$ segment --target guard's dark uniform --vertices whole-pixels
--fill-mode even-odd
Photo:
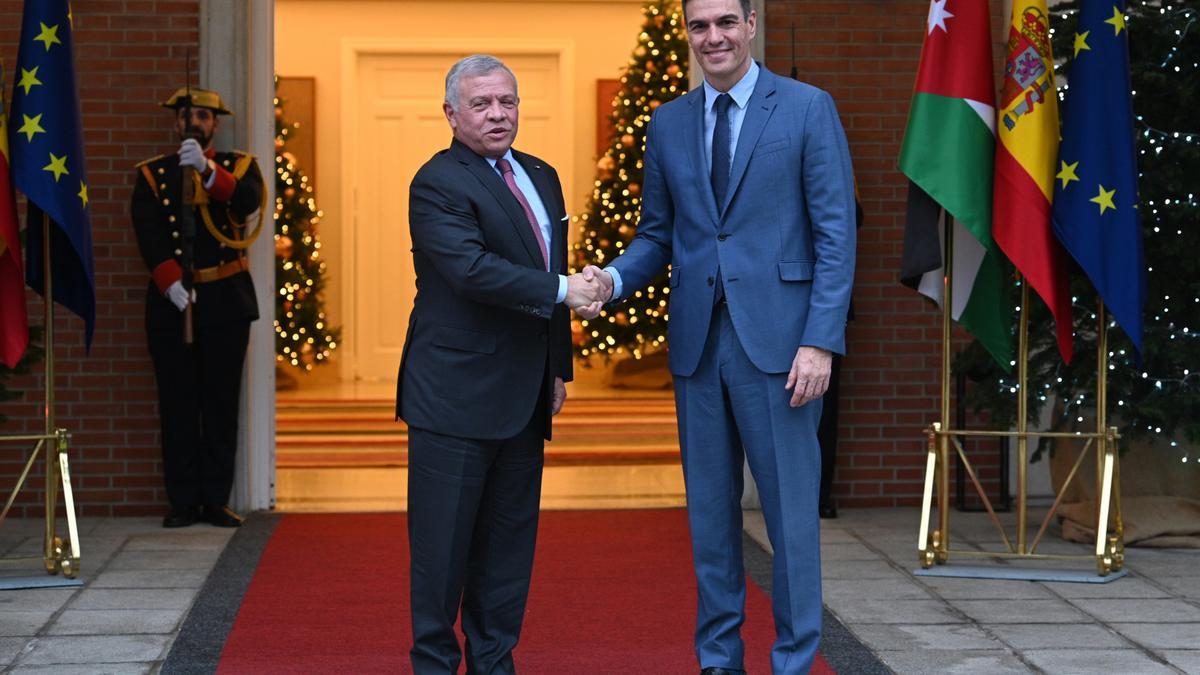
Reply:
[[[147,288],[145,323],[158,384],[166,488],[172,511],[223,509],[230,495],[234,473],[241,378],[251,321],[260,317],[245,251],[222,244],[209,230],[210,225],[230,240],[241,240],[249,217],[263,206],[263,180],[253,156],[238,152],[208,153],[216,172],[208,191],[197,182],[197,201],[207,200],[207,205],[195,207],[194,282],[197,298],[193,307],[194,345],[184,346],[183,314],[163,293],[182,276],[180,216],[183,170],[175,153],[154,158],[139,165],[132,202],[132,219],[141,253],[152,276]]]

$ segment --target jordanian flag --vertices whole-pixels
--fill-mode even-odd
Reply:
[[[910,179],[908,216],[901,273],[902,282],[942,305],[944,268],[942,239],[947,221],[952,222],[952,317],[974,335],[1006,371],[1012,358],[1012,312],[1008,303],[1006,264],[992,237],[993,166],[995,143],[995,97],[988,0],[932,0],[929,12],[923,49],[899,164],[902,172]]]

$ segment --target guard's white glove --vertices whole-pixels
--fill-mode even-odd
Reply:
[[[176,281],[167,288],[165,295],[181,312],[184,311],[189,303],[187,290],[183,286],[182,281]],[[191,303],[195,305],[196,299],[196,293],[194,288],[191,292]]]
[[[207,167],[207,159],[202,148],[198,142],[194,139],[189,138],[183,141],[180,146],[178,153],[180,159],[179,163],[181,167],[191,167],[197,171],[202,173]]]

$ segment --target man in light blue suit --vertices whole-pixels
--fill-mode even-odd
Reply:
[[[696,652],[703,675],[742,672],[745,583],[741,545],[742,457],[746,457],[758,488],[774,554],[773,603],[777,637],[771,656],[774,673],[808,673],[818,646],[822,614],[818,510],[820,454],[816,433],[833,353],[844,353],[844,335],[855,261],[855,198],[848,146],[831,96],[814,87],[775,75],[751,60],[749,46],[757,26],[749,0],[684,0],[684,11],[691,48],[706,77],[703,86],[657,109],[647,129],[641,222],[628,250],[603,271],[591,266],[585,273],[613,286],[612,301],[627,298],[670,263],[669,362],[674,381],[698,594]]]

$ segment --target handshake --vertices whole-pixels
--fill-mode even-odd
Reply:
[[[581,272],[571,275],[567,278],[568,285],[567,292],[564,302],[582,318],[587,319],[593,319],[599,316],[602,306],[612,298],[614,285],[612,277],[609,273],[594,265],[588,265]]]

